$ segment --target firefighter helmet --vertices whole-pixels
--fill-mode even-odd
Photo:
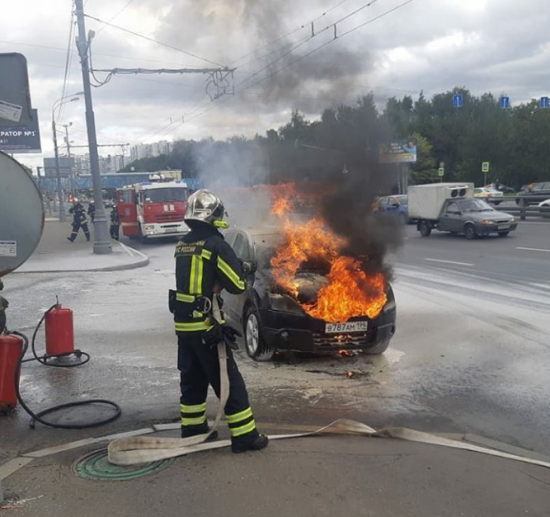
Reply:
[[[224,205],[221,199],[209,190],[201,189],[192,194],[189,198],[184,220],[194,220],[204,222],[212,225],[218,228],[227,228],[228,224],[223,220],[225,213]]]

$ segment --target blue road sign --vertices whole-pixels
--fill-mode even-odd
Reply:
[[[546,109],[548,109],[550,106],[550,98],[547,96],[542,96],[540,100],[540,107]]]
[[[510,107],[510,98],[507,96],[502,96],[500,99],[500,108],[505,109],[511,108]]]
[[[463,94],[454,94],[453,97],[453,107],[455,108],[459,108],[463,107]]]

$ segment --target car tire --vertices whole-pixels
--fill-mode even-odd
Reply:
[[[259,315],[257,309],[253,306],[249,306],[246,311],[243,325],[244,335],[244,343],[246,352],[249,357],[256,361],[267,361],[271,360],[276,350],[269,348],[263,336]]]
[[[408,224],[408,220],[407,216],[403,213],[400,213],[398,217],[399,223],[404,226],[407,224]]]
[[[388,339],[370,348],[366,349],[365,348],[365,353],[369,355],[379,355],[383,353],[387,350],[389,346],[390,340]]]
[[[464,228],[465,237],[470,240],[472,240],[476,239],[478,235],[474,225],[472,224],[467,224]]]
[[[429,237],[431,233],[431,227],[427,221],[422,221],[419,225],[419,229],[421,236],[425,237]]]
[[[506,237],[508,236],[510,232],[508,231],[500,231],[502,232],[498,232],[499,237]]]

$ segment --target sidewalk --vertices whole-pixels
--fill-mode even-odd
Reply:
[[[106,446],[108,440],[81,443],[75,448],[36,452],[31,463],[4,478],[5,509],[16,509],[19,516],[39,515],[57,517],[111,515],[129,517],[154,515],[160,512],[165,516],[249,516],[278,517],[289,515],[304,517],[345,515],[387,517],[453,517],[463,516],[488,517],[547,516],[550,503],[550,470],[477,453],[392,439],[328,435],[271,442],[265,451],[235,455],[227,448],[197,453],[178,459],[164,470],[123,482],[88,480],[77,477],[73,469],[75,461],[85,454]],[[140,433],[155,437],[177,436],[177,432],[142,429]],[[284,434],[284,425],[263,424],[265,432]],[[221,439],[228,439],[227,429],[222,425]],[[118,467],[123,470],[137,467]]]
[[[112,253],[103,255],[93,254],[93,224],[89,224],[92,235],[91,241],[87,242],[81,229],[74,243],[69,242],[67,238],[71,232],[71,224],[69,218],[64,224],[53,218],[47,218],[45,224],[41,241],[33,255],[27,262],[13,273],[48,273],[73,272],[113,271],[143,267],[149,263],[148,257],[142,253],[117,241],[112,241]]]

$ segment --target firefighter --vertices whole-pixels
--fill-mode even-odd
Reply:
[[[209,432],[206,417],[206,400],[209,383],[220,397],[220,374],[217,344],[224,340],[232,346],[227,349],[227,371],[230,385],[229,396],[225,409],[226,420],[231,432],[232,451],[236,453],[262,449],[268,445],[268,437],[259,433],[256,427],[245,384],[232,354],[231,348],[236,348],[235,339],[236,331],[224,324],[218,324],[211,314],[212,300],[224,289],[233,294],[242,294],[246,287],[241,265],[234,251],[225,241],[218,229],[229,227],[223,220],[225,212],[222,201],[210,191],[201,189],[190,195],[184,220],[191,230],[177,245],[175,253],[177,291],[170,292],[170,309],[174,314],[176,333],[178,337],[178,368],[180,372],[181,397],[180,401],[181,419],[181,434],[183,438]],[[217,435],[213,433],[210,438],[215,439]]]
[[[110,222],[111,220],[110,229],[110,237],[118,241],[119,239],[119,234],[120,222],[118,210],[116,204],[113,204],[110,216]]]
[[[94,202],[93,200],[89,202],[87,213],[91,221],[93,225],[95,221],[95,200]]]
[[[90,241],[90,233],[88,227],[85,208],[79,201],[76,197],[73,201],[73,205],[68,212],[73,215],[72,231],[71,236],[66,238],[71,242],[74,242],[78,234],[80,227],[83,230],[87,241]]]

